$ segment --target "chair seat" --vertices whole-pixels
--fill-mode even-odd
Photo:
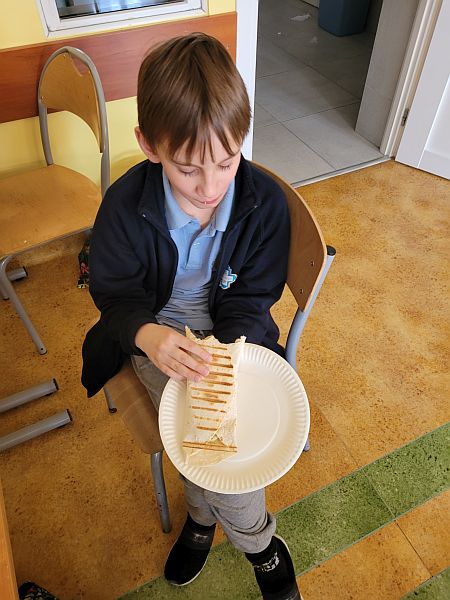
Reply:
[[[73,170],[57,165],[51,165],[0,180],[0,229],[2,233],[0,240],[0,257],[10,256],[51,241],[92,228],[101,200],[100,188],[87,177]]]
[[[157,411],[154,407],[147,390],[135,373],[130,360],[126,360],[121,370],[114,377],[110,379],[104,387],[105,391],[109,396],[133,438],[138,444],[142,451],[148,454],[152,454],[164,450],[159,431]]]

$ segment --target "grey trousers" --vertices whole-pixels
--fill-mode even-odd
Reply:
[[[269,544],[276,528],[276,518],[266,510],[264,489],[242,494],[224,494],[213,492],[203,489],[181,476],[184,484],[185,498],[188,510],[193,520],[202,525],[211,525],[218,522],[221,526],[230,543],[238,550],[249,553],[256,553],[265,549]],[[147,389],[154,406],[158,410],[164,388],[169,379],[147,357],[137,356],[130,356],[136,374]]]

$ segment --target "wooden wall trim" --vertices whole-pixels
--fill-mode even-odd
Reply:
[[[38,114],[36,97],[39,75],[46,60],[53,51],[65,45],[72,45],[84,51],[91,57],[99,72],[107,101],[130,97],[136,95],[137,76],[140,63],[150,47],[169,38],[191,32],[200,31],[211,35],[223,42],[235,61],[236,55],[236,33],[237,17],[235,12],[159,24],[73,38],[68,38],[26,46],[0,50],[0,123],[36,116]]]

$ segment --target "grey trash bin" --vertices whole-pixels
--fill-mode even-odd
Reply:
[[[355,34],[363,31],[366,23],[370,0],[320,0],[319,9],[319,26],[323,29],[337,36],[342,36]]]

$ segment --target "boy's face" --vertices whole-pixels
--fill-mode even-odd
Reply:
[[[152,162],[161,163],[171,186],[172,192],[179,205],[186,213],[203,221],[205,217],[211,216],[215,209],[221,202],[231,182],[235,177],[240,161],[240,146],[233,146],[233,155],[229,155],[216,136],[212,133],[212,145],[214,160],[207,151],[202,163],[199,149],[195,149],[190,160],[187,160],[184,148],[177,152],[173,158],[169,157],[164,148],[151,149],[137,127],[136,136],[140,146],[144,153]]]

